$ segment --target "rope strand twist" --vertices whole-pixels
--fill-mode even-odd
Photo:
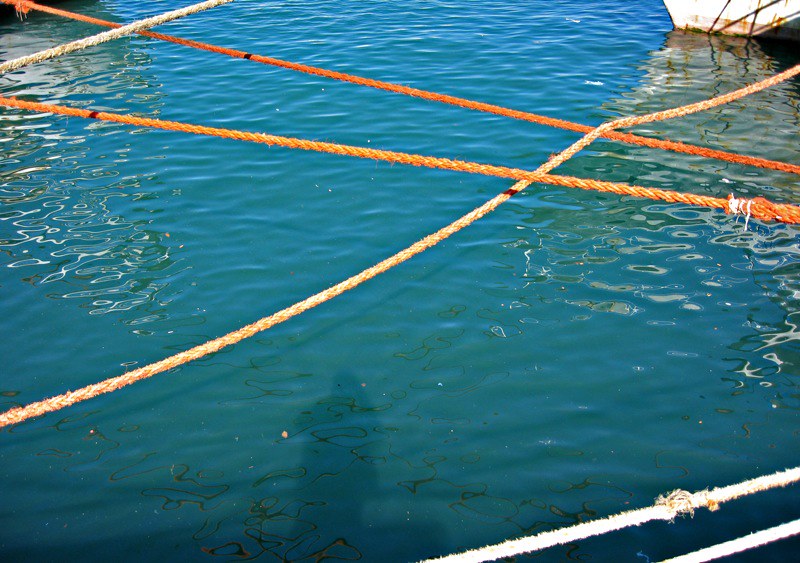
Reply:
[[[126,25],[119,28],[38,52],[27,56],[22,57],[0,64],[0,75],[29,65],[40,62],[107,42],[152,27],[225,4],[234,0],[206,0],[206,1]],[[18,12],[25,7],[25,3],[17,2]]]
[[[759,492],[790,485],[800,481],[800,466],[727,486],[692,493],[680,490],[658,497],[652,506],[624,512],[598,519],[522,538],[508,540],[498,544],[436,558],[429,559],[424,562],[477,563],[534,552],[558,545],[562,545],[656,520],[673,522],[676,517],[684,515],[693,515],[695,510],[702,508],[716,511],[720,504]]]
[[[583,133],[591,132],[593,127],[564,120],[443,94],[292,62],[201,42],[149,31],[140,31],[140,35],[197,49],[304,73],[418,98],[562,129]],[[667,140],[657,139],[606,129],[600,137],[632,144],[720,160],[795,174],[800,174],[800,166],[793,164],[738,154]],[[0,0],[0,2],[13,3],[31,9],[97,25],[118,28],[120,24],[22,0]]]
[[[122,387],[227,347],[318,305],[403,262],[452,235],[487,214],[535,181],[633,195],[673,202],[685,202],[719,208],[732,212],[740,207],[729,200],[613,183],[552,175],[548,173],[605,133],[618,128],[678,117],[727,103],[786,80],[800,73],[800,64],[770,78],[727,94],[694,104],[637,117],[629,117],[606,123],[592,130],[575,143],[543,164],[534,172],[505,167],[358,147],[216,128],[31,102],[10,98],[0,98],[0,103],[7,106],[191,133],[228,138],[386,161],[519,179],[516,184],[454,222],[372,267],[336,285],[276,313],[207,343],[116,377],[48,399],[11,409],[0,415],[0,428],[32,418]],[[763,203],[757,198],[746,206],[754,216],[763,211],[771,214],[775,220],[791,223],[800,223],[800,207],[786,204]]]

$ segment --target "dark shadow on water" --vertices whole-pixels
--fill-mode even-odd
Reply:
[[[368,379],[349,372],[341,372],[331,378],[329,392],[307,406],[298,406],[299,411],[284,435],[285,465],[276,460],[275,469],[253,482],[254,497],[244,524],[244,541],[202,548],[206,554],[244,559],[276,558],[283,561],[316,561],[331,559],[347,561],[414,560],[426,554],[441,552],[440,535],[435,526],[417,524],[406,519],[407,493],[391,476],[391,463],[398,463],[390,450],[391,434],[381,424],[381,413],[393,407],[390,402],[377,404]],[[323,383],[324,377],[316,377],[317,382]]]

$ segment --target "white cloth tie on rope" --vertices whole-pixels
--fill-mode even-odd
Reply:
[[[745,230],[747,229],[751,213],[752,200],[741,198],[737,199],[732,193],[728,200],[728,205],[730,213],[737,215],[741,213],[746,215],[745,222]]]
[[[69,53],[80,50],[146,29],[233,1],[234,0],[209,0],[197,4],[149,18],[112,30],[45,50],[0,64],[0,75],[34,63],[40,62]]]

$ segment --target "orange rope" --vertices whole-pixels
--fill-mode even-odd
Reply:
[[[30,110],[120,123],[238,140],[389,162],[486,175],[533,182],[612,193],[721,209],[731,213],[727,200],[714,197],[596,180],[549,174],[539,171],[530,171],[502,166],[339,144],[190,124],[165,120],[89,110],[0,97],[0,105]],[[774,220],[786,223],[800,223],[800,207],[794,205],[774,203],[762,198],[755,198],[750,205],[751,215],[762,220]]]
[[[162,360],[88,386],[24,406],[13,408],[0,415],[0,428],[27,420],[118,389],[215,352],[285,321],[350,290],[433,246],[487,214],[525,187],[522,181],[510,189],[452,223],[370,268],[306,299],[228,334]]]
[[[549,126],[584,133],[593,132],[593,127],[494,105],[395,84],[282,60],[159,33],[142,30],[141,35],[198,49],[275,66],[305,73],[429,100]],[[800,166],[793,164],[736,154],[674,141],[654,139],[626,133],[607,130],[602,133],[602,137],[627,143],[672,151],[795,174],[800,174]],[[38,4],[24,0],[0,0],[2,2],[15,5],[25,9],[32,9],[92,24],[114,28],[122,26],[120,24]]]
[[[287,308],[223,336],[156,362],[118,376],[43,400],[8,410],[0,415],[0,428],[21,422],[121,388],[215,352],[287,320],[350,290],[435,245],[492,211],[534,181],[575,183],[575,187],[608,191],[624,188],[629,194],[687,203],[696,203],[731,210],[725,200],[704,196],[693,196],[688,194],[572,178],[519,170],[526,177],[507,190],[452,223],[366,270]],[[180,130],[199,134],[230,133],[229,138],[281,144],[295,141],[307,145],[296,148],[309,148],[313,146],[337,147],[336,153],[362,156],[350,151],[363,151],[367,158],[390,157],[399,159],[390,161],[421,165],[446,164],[449,169],[458,170],[459,161],[337,145],[258,134],[195,126],[183,126]],[[118,115],[10,99],[0,98],[0,104],[35,110],[169,129],[174,122]],[[759,198],[749,201],[752,215],[771,215],[775,219],[787,222],[800,222],[800,208],[790,205],[777,205]],[[518,170],[471,163],[460,163],[477,169],[486,167],[515,174]],[[554,167],[567,150],[540,166],[540,170]],[[776,210],[784,215],[777,217]]]
[[[606,132],[614,129],[670,119],[688,115],[723,105],[773,86],[800,74],[800,63],[776,75],[731,92],[702,101],[645,115],[622,118],[610,122],[606,122],[587,134],[563,152],[550,159],[554,165],[549,167],[548,171],[566,161]]]
[[[200,126],[175,122],[78,109],[0,97],[0,105],[157,128],[257,142],[409,164],[514,178],[520,178],[515,185],[459,219],[372,267],[332,287],[267,317],[206,343],[119,376],[41,401],[10,409],[0,415],[0,428],[42,415],[114,390],[215,352],[269,328],[343,293],[431,247],[484,216],[534,181],[675,201],[718,207],[734,213],[746,207],[748,215],[794,223],[800,222],[800,206],[770,203],[762,198],[744,201],[730,197],[730,202],[716,198],[547,174],[601,135],[615,128],[670,118],[707,109],[763,89],[800,72],[799,66],[772,78],[725,95],[697,104],[633,118],[627,118],[604,124],[590,132],[567,149],[551,158],[534,172],[490,165],[387,151]]]

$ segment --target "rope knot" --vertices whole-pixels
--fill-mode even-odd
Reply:
[[[744,214],[745,216],[745,230],[747,229],[752,211],[752,205],[758,200],[767,201],[762,198],[747,199],[745,198],[736,198],[731,192],[727,199],[728,203],[726,212],[733,215]]]
[[[685,490],[676,490],[665,496],[659,496],[656,500],[655,506],[662,506],[674,516],[688,514],[693,517],[695,509],[704,507],[713,512],[719,509],[719,501],[715,498],[713,493],[707,490],[699,491],[693,494]]]
[[[733,194],[729,194],[727,202],[727,213],[736,215],[740,213],[746,215],[745,228],[747,228],[748,222],[751,215],[763,220],[774,220],[786,222],[797,222],[793,216],[794,206],[789,206],[776,204],[762,197],[756,197],[752,199],[740,198],[736,198]]]
[[[746,213],[749,217],[753,200],[749,200],[745,198],[736,198],[731,192],[727,199],[728,202],[727,213],[736,215],[740,213]]]
[[[656,499],[656,505],[664,507],[676,516],[686,514],[693,516],[696,506],[694,502],[694,496],[689,492],[685,490],[676,490],[666,496],[662,495]]]

